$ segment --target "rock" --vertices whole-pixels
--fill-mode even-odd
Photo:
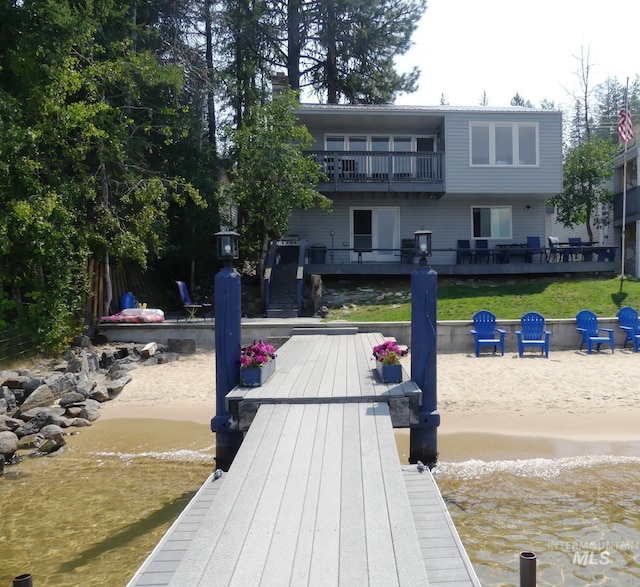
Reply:
[[[4,397],[0,397],[0,415],[6,415],[7,413],[7,402],[5,398]]]
[[[14,432],[8,431],[0,431],[0,454],[6,457],[10,457],[5,460],[10,460],[10,459],[18,448],[19,441],[18,437]]]
[[[144,346],[140,352],[141,358],[146,359],[155,355],[158,350],[158,345],[154,342],[150,342]]]
[[[194,339],[168,339],[168,348],[169,352],[173,352],[183,354],[194,354],[196,351],[196,345]]]
[[[101,403],[108,402],[110,398],[106,386],[100,385],[93,389],[89,395],[89,398]]]
[[[109,399],[112,399],[118,395],[126,385],[130,382],[132,378],[130,375],[127,375],[106,383],[105,387],[108,395]]]
[[[65,409],[59,406],[50,406],[46,407],[35,407],[26,411],[21,411],[20,418],[25,421],[29,421],[34,418],[40,413],[45,412],[50,416],[61,416],[65,414]]]
[[[71,426],[76,427],[88,427],[92,425],[90,421],[86,419],[78,417],[79,418],[73,418],[71,422]]]
[[[23,387],[29,378],[28,376],[20,375],[16,373],[16,375],[11,377],[7,377],[1,385],[5,386],[10,389],[23,389]]]
[[[61,407],[66,408],[75,404],[83,404],[85,400],[84,395],[75,391],[64,394],[58,402]]]
[[[20,411],[27,411],[35,407],[52,405],[56,399],[52,391],[48,385],[44,384],[40,386],[32,393],[29,396],[20,407]]]
[[[86,354],[82,354],[73,357],[68,361],[67,372],[76,373],[84,372],[88,372],[89,368],[87,360]]]
[[[23,386],[23,390],[27,396],[44,383],[44,379],[40,377],[29,377]]]
[[[18,419],[7,416],[0,416],[0,431],[14,431],[25,423],[23,420]]]
[[[93,399],[88,398],[85,402],[85,407],[90,408],[98,410],[102,407],[101,406],[100,402]]]
[[[64,433],[61,427],[53,424],[46,425],[40,430],[40,434],[43,438],[53,440],[60,441],[64,442],[63,435],[64,437]]]
[[[43,410],[28,422],[17,428],[14,432],[19,438],[30,434],[34,434],[40,431],[45,425],[49,423],[49,419],[50,417],[49,413]]]
[[[15,395],[15,393],[8,388],[3,386],[1,389],[1,393],[0,396],[5,400],[7,407],[6,413],[11,416],[16,412],[17,408],[17,401]]]
[[[85,335],[81,335],[75,337],[72,342],[72,346],[74,347],[85,348],[89,346],[91,341],[90,337]]]
[[[167,352],[169,353],[163,353],[157,356],[157,364],[164,364],[170,362],[176,361],[179,359],[179,355],[175,353]]]
[[[101,415],[99,409],[91,408],[86,406],[83,407],[78,415],[79,418],[86,420],[90,422],[96,421]]]
[[[59,398],[67,392],[75,389],[76,382],[76,378],[74,374],[65,372],[66,373],[56,373],[45,379],[45,383],[49,388],[53,394],[55,399]]]
[[[37,454],[50,454],[57,451],[61,448],[66,445],[66,441],[64,438],[60,438],[60,440],[51,438],[52,439],[45,439],[39,447],[38,446]]]

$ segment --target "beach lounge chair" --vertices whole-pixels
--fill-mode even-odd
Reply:
[[[548,359],[549,348],[549,344],[551,332],[545,329],[545,317],[536,312],[529,312],[521,317],[521,329],[516,331],[518,342],[518,348],[519,356],[522,357],[525,347],[540,347],[542,352]]]
[[[580,346],[580,351],[586,343],[587,351],[591,355],[593,345],[596,344],[596,350],[600,350],[602,344],[609,345],[613,354],[615,345],[614,340],[614,334],[613,329],[598,327],[597,318],[596,314],[589,310],[581,310],[576,316],[577,330],[582,336],[582,340]]]
[[[475,350],[476,358],[480,353],[480,347],[489,345],[494,347],[494,354],[499,346],[502,354],[500,355],[504,355],[504,340],[506,331],[502,329],[496,328],[496,316],[492,313],[486,310],[482,310],[473,315],[474,328],[469,331],[474,335]]]
[[[176,281],[177,286],[179,291],[182,303],[186,313],[186,320],[191,321],[197,319],[199,312],[202,312],[203,317],[205,320],[207,314],[211,315],[213,306],[209,303],[195,303],[191,300],[188,289],[184,281]]]
[[[625,332],[625,340],[622,348],[626,348],[626,344],[630,341],[633,342],[634,351],[638,353],[640,341],[640,323],[638,313],[634,308],[628,307],[623,307],[618,311],[617,316],[619,320],[620,328]]]

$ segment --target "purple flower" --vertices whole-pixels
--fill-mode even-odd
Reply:
[[[246,347],[241,348],[240,365],[247,367],[255,367],[259,368],[271,360],[276,358],[275,347],[260,340],[254,340],[252,344]]]
[[[409,350],[405,345],[398,345],[395,341],[387,340],[380,344],[373,347],[373,357],[379,362],[385,365],[394,365],[400,363],[400,358],[408,354]]]

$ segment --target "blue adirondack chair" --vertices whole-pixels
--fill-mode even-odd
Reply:
[[[577,330],[582,336],[582,340],[580,346],[580,351],[586,343],[588,353],[591,354],[593,345],[596,344],[596,350],[600,350],[602,344],[609,345],[613,354],[615,345],[614,340],[614,333],[613,329],[605,328],[599,328],[596,314],[589,310],[581,310],[576,316]]]
[[[626,344],[630,341],[633,342],[634,351],[638,353],[640,341],[640,323],[638,313],[634,308],[628,307],[623,307],[618,311],[617,316],[619,320],[620,328],[625,332],[625,340],[622,348],[626,348]]]
[[[475,347],[475,353],[477,358],[481,352],[479,347],[489,345],[494,347],[494,354],[499,346],[503,356],[504,354],[504,340],[506,331],[502,329],[496,328],[496,316],[488,310],[482,310],[473,315],[474,328],[469,331],[474,335]]]
[[[551,332],[545,329],[545,320],[544,316],[536,312],[530,312],[525,314],[521,318],[521,329],[516,331],[518,342],[518,348],[519,356],[522,357],[525,347],[540,347],[546,358],[548,358],[549,350],[549,344]]]

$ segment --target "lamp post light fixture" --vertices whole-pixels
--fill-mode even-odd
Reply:
[[[230,266],[233,260],[238,259],[238,247],[239,233],[232,231],[221,231],[216,233],[215,232],[216,242],[216,248],[217,258],[225,263],[225,266]]]
[[[432,232],[427,230],[419,230],[414,232],[415,250],[415,255],[420,258],[420,263],[425,265],[427,257],[431,256],[432,252]]]

